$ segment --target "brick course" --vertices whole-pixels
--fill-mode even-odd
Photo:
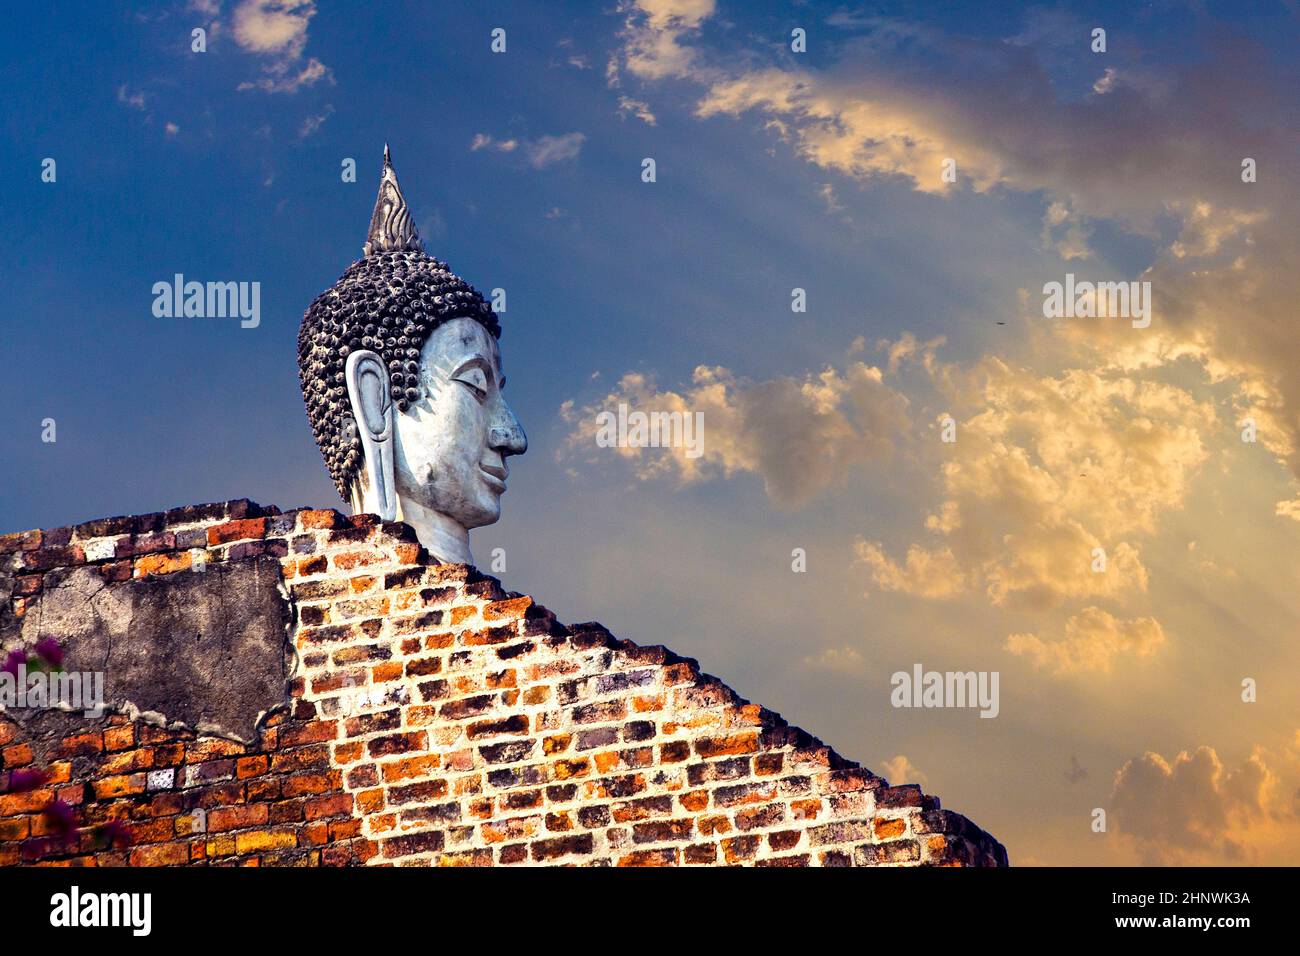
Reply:
[[[0,815],[0,864],[157,865],[756,865],[760,866],[1007,865],[1006,851],[995,839],[914,786],[894,787],[670,651],[619,640],[598,624],[562,626],[548,610],[468,566],[432,564],[407,526],[323,509],[288,512],[237,501],[0,536],[0,571],[17,582],[2,613],[19,619],[39,602],[45,572],[76,565],[94,566],[109,583],[147,575],[200,574],[218,563],[266,554],[278,558],[293,607],[297,666],[283,708],[265,719],[254,742],[240,743],[111,715],[52,730],[42,719],[0,720],[0,791]],[[77,831],[67,844],[50,839],[49,805],[56,799],[77,811]],[[46,780],[13,786],[32,767],[46,771]]]

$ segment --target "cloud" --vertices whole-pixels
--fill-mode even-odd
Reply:
[[[519,146],[518,141],[513,139],[503,140],[497,140],[489,134],[477,133],[470,144],[470,150],[474,152],[486,149],[490,149],[501,152],[512,152]]]
[[[117,88],[116,94],[118,102],[133,109],[142,111],[146,109],[146,97],[143,91],[138,90],[132,91],[125,83]]]
[[[649,104],[641,100],[635,99],[625,95],[619,95],[619,115],[625,119],[627,115],[632,115],[651,126],[657,125],[657,118],[650,108]]]
[[[1199,201],[1185,204],[1179,203],[1171,207],[1182,215],[1182,224],[1178,237],[1169,247],[1169,254],[1177,260],[1189,257],[1201,258],[1216,255],[1225,243],[1242,235],[1251,227],[1265,221],[1266,216],[1263,212],[1216,208],[1208,202]]]
[[[577,158],[586,139],[585,135],[578,131],[556,136],[545,135],[534,141],[525,143],[524,150],[529,163],[535,168],[539,169]]]
[[[330,70],[314,56],[301,63],[308,39],[309,24],[316,11],[314,0],[243,0],[232,12],[234,40],[242,49],[265,58],[262,68],[264,75],[256,80],[240,83],[238,90],[257,89],[273,93],[291,93],[330,77]]]
[[[854,544],[857,562],[868,566],[875,585],[883,591],[900,592],[931,599],[944,599],[956,597],[966,592],[968,583],[967,576],[949,548],[930,550],[914,545],[908,549],[905,561],[901,564],[892,561],[885,554],[879,542],[870,542],[860,538]]]
[[[841,9],[826,17],[824,21],[827,25],[840,29],[854,30],[861,29],[879,23],[879,18],[869,16],[859,12],[851,12],[845,9]]]
[[[1267,93],[1268,82],[1254,69],[1249,80],[1234,75],[1249,55],[1241,50],[1225,51],[1210,64],[1173,68],[1165,83],[1129,82],[1126,73],[1108,77],[1104,93],[1071,100],[1060,97],[1048,73],[1061,54],[1038,43],[975,42],[925,27],[878,22],[870,35],[847,40],[838,59],[823,69],[755,65],[753,55],[727,62],[705,58],[694,46],[673,58],[669,75],[692,80],[704,89],[695,106],[698,117],[760,113],[810,163],[857,178],[904,177],[916,190],[938,193],[949,187],[940,178],[942,159],[956,158],[960,178],[982,192],[999,185],[1025,192],[1046,191],[1049,201],[1065,200],[1083,214],[1151,228],[1171,200],[1208,199],[1226,207],[1262,199],[1234,188],[1234,176],[1219,173],[1239,167],[1236,143],[1249,142],[1272,154],[1287,134],[1247,128],[1248,118],[1221,105]],[[695,21],[690,30],[660,28],[679,42],[700,28]],[[924,83],[918,81],[917,59],[928,57]]]
[[[927,775],[912,764],[907,756],[900,754],[881,763],[880,767],[884,777],[894,786],[902,784],[914,784],[927,788],[929,781]]]
[[[635,0],[621,4],[620,10],[626,17],[622,33],[624,46],[618,58],[618,64],[639,78],[653,80],[690,75],[696,67],[697,57],[695,50],[682,42],[696,34],[703,23],[714,14],[715,0]],[[611,61],[611,85],[617,85],[618,67]]]
[[[831,671],[837,673],[848,673],[862,671],[866,662],[863,656],[856,648],[848,645],[837,647],[824,648],[820,653],[814,656],[804,656],[803,661],[806,666]]]
[[[330,76],[330,70],[316,58],[312,58],[300,69],[291,61],[279,61],[268,65],[263,68],[266,75],[254,81],[246,81],[239,85],[238,90],[257,89],[271,93],[292,93],[305,86],[313,85],[320,80]]]
[[[957,158],[959,175],[983,191],[1004,177],[1003,163],[996,153],[974,141],[961,143],[942,126],[917,110],[916,105],[854,81],[828,81],[815,74],[777,68],[765,68],[737,75],[714,77],[695,109],[700,118],[722,115],[738,116],[754,110],[769,117],[771,127],[804,158],[821,167],[861,179],[885,175],[907,176],[918,191],[941,193],[952,187],[941,176],[944,160]]]
[[[565,65],[581,70],[591,69],[591,64],[586,54],[573,52],[575,44],[571,37],[565,37],[556,42],[562,52]],[[551,65],[556,66],[556,62],[552,60]]]
[[[1089,24],[1076,14],[1061,7],[1049,8],[1032,8],[1025,11],[1022,25],[1018,33],[1007,40],[1009,44],[1021,47],[1038,47],[1051,50],[1058,53],[1081,41],[1077,38],[1089,36]]]
[[[931,26],[880,18],[840,18],[867,33],[843,41],[834,60],[815,69],[788,59],[764,66],[762,49],[713,51],[702,39],[715,9],[710,1],[624,3],[623,47],[610,63],[611,84],[633,76],[648,85],[672,78],[695,84],[694,113],[701,118],[753,114],[810,164],[865,182],[888,178],[936,195],[952,188],[939,175],[945,158],[957,160],[959,188],[1012,190],[1044,197],[1044,242],[1070,261],[1089,258],[1091,223],[1104,219],[1157,242],[1157,259],[1144,276],[1158,296],[1156,325],[1140,337],[1094,326],[1064,332],[1103,366],[1126,369],[1196,361],[1211,381],[1232,383],[1238,408],[1261,422],[1260,442],[1300,479],[1300,342],[1289,319],[1300,293],[1300,235],[1293,212],[1300,204],[1300,104],[1280,92],[1295,87],[1295,70],[1234,31],[1206,31],[1198,56],[1162,65],[1114,66],[1099,76],[1091,93],[1065,95],[1053,79],[1058,70],[1087,63],[1086,44],[1064,45],[1063,37],[1087,35],[1076,15],[1057,9],[1028,10],[1016,35],[979,41]],[[1245,182],[1239,174],[1247,157],[1259,165],[1257,181]]]
[[[332,105],[327,104],[325,109],[321,113],[306,117],[301,124],[299,130],[299,138],[304,139],[316,133],[334,111]]]
[[[886,371],[890,374],[894,374],[904,367],[919,366],[930,374],[934,373],[938,349],[945,345],[947,340],[945,336],[938,336],[923,342],[919,340],[909,331],[903,331],[897,341],[879,340],[876,344],[877,350],[887,353]],[[853,345],[859,349],[866,344],[860,340]]]
[[[822,199],[826,206],[827,212],[834,214],[839,214],[844,212],[844,208],[840,203],[836,196],[833,185],[828,183],[822,183],[818,188],[818,194]]]
[[[545,135],[533,140],[518,140],[513,138],[500,140],[486,133],[476,133],[469,147],[472,152],[487,150],[504,153],[520,151],[529,165],[536,169],[542,169],[577,158],[586,139],[585,135],[577,131],[556,136]]]
[[[1294,840],[1295,816],[1288,807],[1276,799],[1277,777],[1267,765],[1259,747],[1236,770],[1227,770],[1213,747],[1201,746],[1191,753],[1182,750],[1171,763],[1151,750],[1126,762],[1116,775],[1109,803],[1110,816],[1117,830],[1135,845],[1144,863],[1155,865],[1202,863],[1255,862],[1270,851],[1268,840],[1258,839],[1252,831],[1258,823],[1281,823]]]
[[[314,0],[243,0],[233,12],[233,34],[237,43],[246,50],[257,53],[281,53],[293,58],[301,56],[307,40],[309,22],[316,12]]]
[[[1300,522],[1300,498],[1295,500],[1281,501],[1276,504],[1275,509],[1275,513],[1280,516],[1291,518]]]
[[[1158,651],[1166,641],[1164,630],[1158,621],[1150,617],[1122,620],[1096,607],[1088,607],[1068,618],[1063,639],[1045,641],[1032,633],[1011,634],[1007,639],[1005,647],[1010,653],[1028,657],[1036,668],[1052,670],[1057,675],[1091,672],[1109,672],[1118,659],[1128,657],[1149,657]]]
[[[689,385],[679,391],[659,389],[649,376],[628,372],[603,400],[580,409],[571,401],[562,406],[561,415],[571,428],[563,454],[583,453],[592,461],[601,453],[612,453],[630,464],[638,480],[668,479],[687,484],[744,473],[760,476],[769,499],[780,506],[799,507],[830,488],[841,486],[856,466],[891,455],[897,437],[909,428],[906,399],[884,383],[881,371],[862,362],[851,362],[842,372],[828,365],[821,373],[756,381],[739,378],[723,367],[698,366]],[[683,448],[598,448],[595,443],[597,412],[616,409],[622,403],[634,410],[702,413],[704,422],[702,454],[692,459]]]
[[[925,597],[950,598],[981,584],[990,603],[1045,608],[1070,600],[1117,598],[1146,591],[1148,575],[1135,539],[1156,532],[1162,516],[1183,507],[1194,479],[1209,455],[1208,444],[1218,425],[1213,403],[1170,384],[1076,368],[1048,374],[992,356],[966,367],[936,360],[937,341],[923,345],[908,337],[886,344],[892,365],[918,364],[926,370],[953,411],[936,416],[934,438],[927,445],[941,496],[924,525],[940,544],[911,544],[902,564],[888,557],[880,543],[859,544],[859,555],[879,587]],[[956,441],[941,443],[937,435],[951,418]],[[1105,554],[1104,571],[1098,571],[1098,548]]]
[[[1065,260],[1092,258],[1092,252],[1088,245],[1088,230],[1070,210],[1066,202],[1056,201],[1050,204],[1043,218],[1042,242],[1045,247],[1054,249]]]

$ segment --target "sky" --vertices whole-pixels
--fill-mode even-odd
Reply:
[[[496,524],[471,536],[479,561],[503,548],[505,586],[533,595],[566,622],[599,620],[622,638],[667,645],[893,782],[919,783],[1006,843],[1013,865],[1294,863],[1300,860],[1300,344],[1296,332],[1300,120],[1297,5],[1182,2],[1035,5],[644,0],[350,4],[294,0],[199,0],[153,4],[55,2],[11,10],[0,44],[0,299],[3,303],[0,531],[13,531],[242,496],[281,507],[341,507],[312,439],[298,391],[295,340],[303,309],[361,254],[386,142],[426,248],[481,290],[506,290],[502,345],[510,402],[530,436]],[[893,707],[891,675],[917,666],[999,674],[999,713]],[[179,273],[192,280],[260,282],[260,319],[155,317],[153,286]],[[600,447],[596,415],[618,407],[703,413],[703,449]],[[1149,316],[1045,316],[1045,287],[1068,277],[1148,288]]]

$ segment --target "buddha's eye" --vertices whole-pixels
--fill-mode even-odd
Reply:
[[[479,401],[484,401],[487,396],[488,385],[486,377],[482,369],[476,366],[472,366],[458,373],[454,378],[454,380],[468,387]]]

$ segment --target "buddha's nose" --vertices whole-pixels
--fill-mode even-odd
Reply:
[[[503,399],[499,404],[489,432],[489,446],[500,452],[503,457],[523,454],[528,446],[526,434],[509,405]]]

